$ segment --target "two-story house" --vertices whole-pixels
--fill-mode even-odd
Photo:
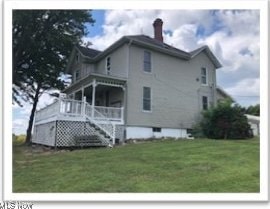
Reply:
[[[68,146],[85,145],[113,144],[118,140],[135,138],[168,137],[186,138],[189,130],[197,120],[202,110],[216,104],[218,100],[228,96],[223,90],[217,88],[216,79],[216,70],[222,66],[219,61],[207,46],[203,46],[191,52],[186,52],[171,46],[163,42],[162,27],[162,19],[156,19],[153,24],[154,30],[154,38],[144,35],[124,36],[103,51],[98,51],[87,47],[75,46],[70,57],[67,69],[67,73],[72,75],[72,84],[64,90],[61,98],[51,105],[37,112],[35,122],[33,142],[53,146]]]

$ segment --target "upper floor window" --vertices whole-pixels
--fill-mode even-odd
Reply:
[[[207,69],[204,67],[202,67],[201,70],[201,84],[206,85],[207,85],[207,79],[208,81],[207,74]]]
[[[203,110],[207,110],[208,108],[208,97],[206,96],[202,96],[202,106]]]
[[[148,51],[144,51],[144,67],[143,68],[144,72],[151,72],[151,53]]]
[[[74,81],[76,81],[80,79],[81,77],[81,71],[80,70],[76,70],[74,73]]]
[[[76,63],[80,62],[79,61],[79,53],[77,53],[76,56]]]
[[[106,60],[106,72],[109,76],[111,73],[111,57],[107,57]]]
[[[143,110],[146,111],[151,111],[151,88],[149,87],[143,87]]]

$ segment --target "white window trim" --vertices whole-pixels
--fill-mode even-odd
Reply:
[[[76,69],[74,72],[73,78],[74,76],[74,82],[73,83],[78,81],[82,79],[82,73],[80,69]],[[79,74],[78,79],[76,76],[77,71]]]
[[[142,91],[142,112],[147,113],[152,113],[152,98],[153,98],[152,94],[153,92],[151,87],[147,86],[143,86]],[[144,87],[149,88],[150,88],[150,110],[144,110],[144,93],[143,95],[144,90],[143,92]]]
[[[75,56],[75,60],[77,64],[78,63],[80,62],[80,56],[78,52],[77,52]]]
[[[204,111],[208,110],[210,106],[209,105],[209,97],[205,95],[202,95],[201,100],[202,110]],[[206,97],[207,99],[207,109],[204,109],[203,104],[203,97]]]
[[[105,69],[106,75],[111,75],[111,56],[107,56],[105,62]],[[108,60],[108,58],[110,58],[110,69],[109,72],[107,66]]]
[[[206,70],[206,84],[203,84],[202,81],[202,72],[199,73],[201,73],[201,80],[200,78],[201,82],[201,85],[204,86],[208,86],[209,85],[208,82],[209,84],[208,79],[208,69],[206,67],[201,67],[201,71],[202,71],[202,68],[205,68]]]
[[[146,74],[152,74],[153,70],[153,66],[152,68],[153,64],[152,52],[148,50],[143,50],[143,67],[142,71]],[[150,63],[151,65],[150,72],[145,71],[144,68],[144,54],[145,52],[149,52],[150,54]]]

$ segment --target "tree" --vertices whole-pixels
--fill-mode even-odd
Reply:
[[[246,114],[255,115],[256,116],[260,116],[260,105],[258,104],[253,106],[252,105],[248,107],[245,111]]]
[[[231,101],[227,101],[218,104],[217,106],[203,112],[203,116],[200,122],[200,126],[205,136],[209,138],[222,139],[227,139],[248,138],[251,136],[250,131],[250,127],[248,123],[247,119],[242,108],[238,105],[232,105]]]
[[[26,143],[30,143],[32,129],[34,116],[39,98],[45,91],[56,89],[63,89],[66,84],[65,80],[60,78],[64,73],[68,58],[74,45],[81,42],[81,37],[88,33],[85,23],[95,23],[91,15],[91,11],[87,10],[14,10],[13,13],[13,94],[13,102],[14,102],[22,106],[22,101],[32,102],[32,108],[26,135]]]

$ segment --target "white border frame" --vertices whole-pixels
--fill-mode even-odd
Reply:
[[[267,36],[268,18],[268,0],[260,0],[240,1],[242,0],[228,1],[221,0],[217,1],[196,1],[192,0],[184,1],[176,1],[172,0],[169,4],[165,1],[151,1],[146,4],[142,4],[132,0],[128,1],[116,1],[112,2],[107,0],[101,1],[96,0],[92,1],[64,1],[47,1],[16,1],[11,0],[4,2],[4,50],[3,57],[5,70],[3,74],[4,88],[4,105],[5,109],[4,114],[3,134],[4,144],[3,142],[4,157],[3,200],[10,200],[41,201],[121,201],[213,201],[268,201],[268,105],[268,65],[267,54],[268,40]],[[12,126],[11,106],[12,102],[11,94],[12,86],[12,35],[12,9],[84,9],[86,8],[99,9],[172,9],[173,4],[173,9],[256,9],[260,10],[260,42],[264,44],[260,44],[260,96],[260,104],[264,112],[261,116],[261,133],[260,156],[260,193],[209,193],[178,193],[180,194],[172,193],[125,193],[110,193],[81,194],[75,193],[12,193],[12,140],[11,140]]]

